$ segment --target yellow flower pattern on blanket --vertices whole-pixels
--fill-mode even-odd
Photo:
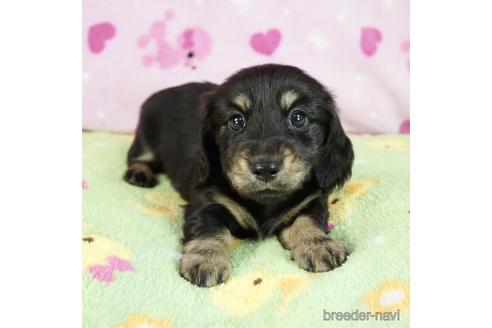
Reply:
[[[288,274],[275,275],[258,270],[258,271],[240,276],[232,277],[224,284],[220,285],[213,290],[213,300],[216,305],[224,310],[228,314],[236,316],[244,316],[253,312],[263,305],[274,296],[276,292],[280,292],[283,297],[283,302],[277,308],[277,313],[282,313],[287,309],[288,303],[291,299],[300,293],[307,285],[308,280],[306,275]]]
[[[391,139],[386,139],[384,140],[380,140],[372,141],[368,143],[368,147],[374,149],[394,150],[401,151],[409,151],[410,147],[409,143],[405,141],[396,139],[395,140]]]
[[[339,224],[345,221],[356,207],[359,198],[365,196],[371,187],[380,181],[377,179],[368,179],[366,180],[351,180],[345,184],[344,188],[335,192],[330,195],[328,200],[329,204],[329,219],[330,223]]]
[[[398,310],[405,311],[409,309],[410,301],[410,290],[409,285],[395,280],[388,280],[380,285],[378,288],[368,293],[364,297],[364,301],[369,307],[371,312],[393,312]]]
[[[172,220],[176,220],[182,216],[183,211],[182,206],[186,204],[186,203],[180,196],[177,192],[171,191],[162,192],[158,191],[154,191],[150,192],[144,192],[144,201],[135,203],[136,207],[143,212],[153,217],[162,216]]]
[[[344,240],[351,248],[351,255],[343,266],[326,273],[306,273],[289,259],[289,252],[281,248],[274,236],[271,240],[255,242],[233,238],[233,270],[227,282],[212,288],[199,288],[191,285],[179,275],[179,255],[185,202],[174,189],[166,174],[158,175],[159,185],[152,189],[135,188],[126,184],[120,176],[124,170],[124,157],[133,137],[92,132],[84,133],[83,192],[83,230],[82,241],[83,254],[84,328],[102,327],[123,328],[222,327],[240,326],[245,327],[316,327],[322,324],[321,312],[324,308],[332,310],[355,310],[387,313],[400,310],[400,319],[386,324],[373,319],[360,326],[403,328],[409,325],[409,220],[408,177],[409,139],[405,135],[351,136],[356,156],[352,179],[326,199],[330,208],[330,225],[336,224],[333,238]],[[333,325],[354,326],[358,324],[347,322]]]
[[[150,318],[143,315],[131,314],[125,319],[124,323],[114,327],[115,328],[171,328],[172,326],[168,320],[164,319],[154,318]]]
[[[131,254],[129,250],[122,244],[104,236],[93,234],[86,235],[82,238],[83,260],[83,268],[86,270],[98,281],[108,283],[114,281],[114,272],[116,271],[120,272],[133,271],[133,265],[130,260]]]

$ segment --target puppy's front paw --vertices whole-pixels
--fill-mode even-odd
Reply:
[[[231,267],[230,260],[226,253],[220,252],[211,252],[195,253],[191,252],[189,253],[185,253],[181,259],[180,264],[180,275],[195,285],[202,287],[209,287],[217,285],[227,280],[228,279]]]
[[[298,264],[302,268],[308,271],[315,272],[323,272],[331,270],[342,265],[345,261],[348,253],[343,242],[336,240],[332,240],[324,237],[304,241],[293,248],[291,253],[292,257]]]

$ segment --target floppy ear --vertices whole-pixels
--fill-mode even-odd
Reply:
[[[320,150],[318,160],[315,166],[315,171],[316,177],[320,186],[323,191],[329,193],[334,189],[341,186],[350,178],[354,155],[352,145],[350,140],[346,135],[342,127],[338,116],[335,109],[331,110],[332,116],[328,128],[328,132],[323,145]]]
[[[200,142],[198,154],[198,160],[197,164],[198,168],[198,185],[205,185],[209,180],[220,168],[220,160],[218,148],[213,135],[211,116],[212,106],[213,92],[207,92],[201,96],[200,119],[201,124],[200,127]]]

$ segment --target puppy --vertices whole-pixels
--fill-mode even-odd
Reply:
[[[153,187],[157,183],[155,173],[165,172],[174,186],[188,203],[185,210],[183,250],[179,271],[182,277],[199,286],[214,286],[228,279],[231,271],[231,259],[230,250],[232,237],[261,239],[272,234],[277,236],[281,244],[291,252],[291,257],[301,268],[313,272],[324,272],[338,267],[346,260],[347,251],[343,243],[328,237],[327,224],[328,213],[327,196],[334,188],[342,186],[350,176],[354,156],[352,146],[341,125],[333,98],[321,84],[296,67],[270,64],[243,69],[220,85],[205,83],[192,83],[163,90],[151,96],[143,104],[135,139],[128,153],[128,169],[123,178],[131,184],[143,187]]]

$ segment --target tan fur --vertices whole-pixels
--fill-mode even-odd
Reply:
[[[240,226],[246,229],[251,229],[259,233],[259,228],[256,222],[250,213],[244,208],[228,197],[219,192],[214,192],[212,197],[214,201],[225,206],[229,210],[236,220]]]
[[[232,237],[229,231],[225,230],[223,234],[213,237],[197,239],[190,241],[184,245],[184,253],[180,262],[180,271],[184,278],[195,283],[203,274],[206,278],[203,284],[207,287],[213,286],[223,281],[227,280],[231,267],[231,260],[230,249],[232,245]]]
[[[283,149],[283,169],[280,176],[278,178],[282,181],[284,185],[284,189],[289,190],[295,190],[299,185],[305,178],[308,173],[310,168],[305,166],[297,155],[288,149]]]
[[[309,203],[313,200],[320,195],[320,191],[317,192],[312,194],[307,197],[302,201],[293,207],[291,208],[283,214],[282,215],[280,221],[284,223],[288,222],[302,209]],[[297,218],[296,221],[298,220]]]
[[[247,155],[244,151],[238,154],[235,158],[233,162],[230,170],[227,174],[234,188],[240,192],[243,187],[249,183],[254,182],[254,178],[250,171],[249,164],[247,160],[246,161]]]
[[[280,104],[282,108],[282,109],[286,110],[290,109],[290,107],[299,97],[299,96],[296,92],[292,90],[285,91],[287,92],[282,93],[280,100]]]
[[[282,169],[275,180],[270,182],[270,186],[276,188],[274,187],[287,191],[291,191],[296,190],[303,181],[309,172],[310,167],[305,165],[295,153],[288,149],[284,149],[279,152],[282,154]],[[264,188],[264,183],[257,181],[255,176],[251,173],[248,161],[248,152],[242,151],[234,159],[230,170],[226,173],[233,187],[242,195],[249,192],[253,192]]]
[[[233,103],[238,106],[241,110],[245,112],[248,111],[251,106],[251,101],[249,97],[247,95],[243,94],[239,94],[233,99]]]
[[[343,242],[329,239],[325,232],[313,222],[311,218],[305,215],[300,215],[290,227],[283,229],[279,235],[279,239],[283,246],[291,250],[292,257],[298,264],[301,268],[315,272],[322,272],[330,270],[341,265],[345,260],[347,255],[347,251]]]
[[[320,237],[326,236],[326,234],[318,227],[314,225],[311,218],[305,215],[300,215],[294,222],[291,226],[283,230],[280,234],[280,240],[288,249],[292,249],[304,242],[306,240],[311,240]]]
[[[140,171],[144,173],[145,175],[149,177],[153,175],[153,173],[151,169],[147,164],[139,162],[135,162],[130,164],[129,169],[131,169],[136,171]]]
[[[143,154],[134,159],[133,160],[133,161],[146,162],[151,162],[155,160],[155,158],[154,154],[150,151],[147,151]]]
[[[201,250],[205,249],[210,250],[228,248],[232,246],[233,239],[231,234],[227,229],[223,233],[217,236],[208,238],[195,239],[190,241],[184,245],[184,253],[192,252],[196,252],[197,250]]]

